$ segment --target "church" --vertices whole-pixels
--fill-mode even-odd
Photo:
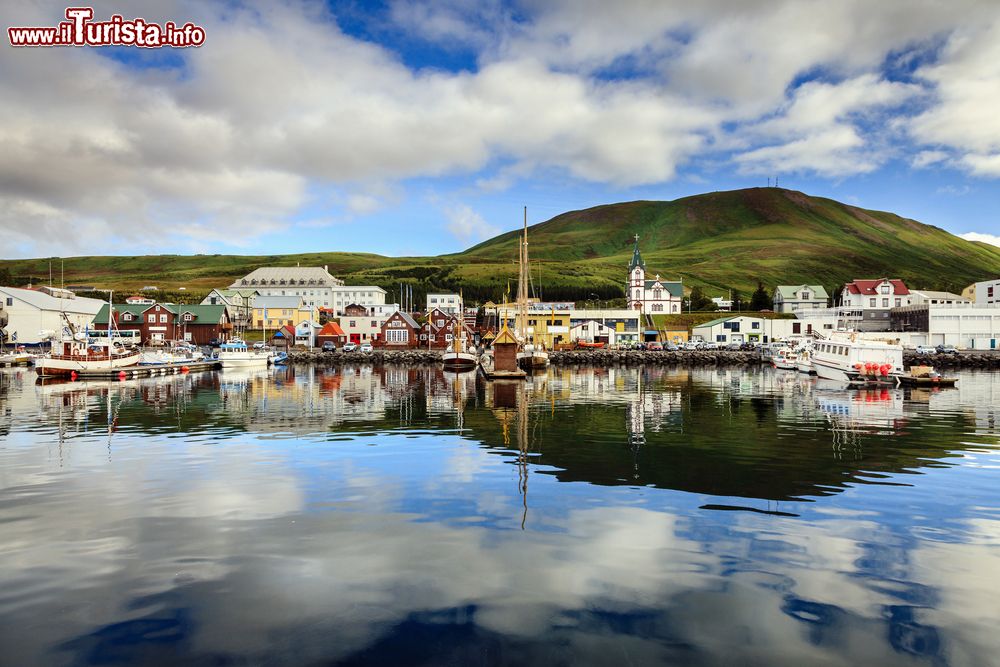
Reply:
[[[638,235],[636,235],[633,255],[629,268],[629,273],[626,284],[626,295],[628,308],[638,310],[644,314],[677,313],[682,312],[683,290],[683,285],[681,281],[670,281],[664,280],[657,274],[653,280],[646,280],[646,267],[639,250]]]

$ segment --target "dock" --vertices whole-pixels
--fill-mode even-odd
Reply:
[[[9,354],[5,355],[0,355],[0,368],[20,366],[28,366],[31,362],[31,356],[24,354]]]
[[[161,364],[148,364],[117,368],[89,369],[76,371],[76,379],[83,380],[116,379],[127,379],[186,373],[195,373],[209,371],[221,367],[219,360],[211,360],[167,363]],[[44,376],[40,374],[38,378],[58,376]]]

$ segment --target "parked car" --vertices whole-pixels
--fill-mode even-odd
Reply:
[[[266,343],[262,342],[263,341],[258,341],[253,344],[253,349],[256,350],[262,350],[266,348]]]
[[[919,355],[929,355],[936,354],[937,350],[935,347],[927,345],[918,345],[914,350],[915,353]]]
[[[959,354],[958,349],[952,345],[938,345],[936,349],[938,354]]]
[[[209,342],[209,346],[214,348],[220,346],[221,342],[219,338],[212,338]]]
[[[360,345],[359,350],[362,353],[373,353],[373,347],[371,343],[365,342]]]
[[[336,352],[336,347],[333,341],[325,341],[322,346],[322,351],[331,353]]]
[[[351,352],[355,352],[358,347],[356,343],[352,342],[348,342],[343,345],[342,351],[346,353]]]
[[[646,351],[663,351],[663,345],[659,342],[649,342],[645,344]]]
[[[743,345],[737,342],[732,342],[727,345],[725,349],[732,351],[737,351],[741,350]]]
[[[664,350],[672,352],[678,351],[680,348],[679,346],[673,343],[668,343],[664,346]]]
[[[698,349],[713,349],[711,350],[719,349],[720,347],[719,343],[715,342],[706,342]]]
[[[693,341],[689,341],[683,345],[683,350],[696,350],[700,349],[701,342]]]

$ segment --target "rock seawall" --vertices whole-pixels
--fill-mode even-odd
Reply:
[[[1000,353],[990,352],[963,352],[959,354],[942,354],[920,355],[910,352],[904,351],[904,366],[908,367],[916,365],[927,365],[932,366],[936,369],[969,369],[1000,370]]]
[[[414,350],[385,351],[377,350],[371,353],[351,352],[347,353],[339,352],[330,353],[305,351],[293,351],[289,353],[289,362],[294,363],[314,364],[324,366],[340,366],[346,364],[370,363],[374,365],[389,364],[417,365],[440,362],[442,358],[442,353],[438,351]]]

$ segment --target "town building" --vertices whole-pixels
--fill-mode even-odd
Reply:
[[[723,297],[714,297],[710,299],[715,306],[718,311],[728,312],[732,310],[733,303],[732,299],[727,298]]]
[[[923,304],[893,308],[891,315],[891,331],[898,332],[903,343],[911,346],[924,345],[952,345],[961,349],[997,349],[1000,338],[1000,304]]]
[[[841,294],[841,307],[857,312],[855,327],[858,331],[888,331],[890,327],[890,309],[912,305],[912,295],[902,280],[883,278],[869,280],[855,280],[845,285]]]
[[[0,287],[0,296],[8,319],[5,342],[29,346],[48,345],[51,339],[60,337],[68,323],[81,332],[88,326],[104,304],[102,300],[76,296],[72,291],[55,288],[43,290],[8,287]]]
[[[230,319],[237,328],[251,328],[254,302],[255,298],[260,295],[259,291],[254,289],[214,289],[202,300],[201,305],[224,305],[229,313]]]
[[[350,304],[345,307],[339,322],[341,328],[350,341],[356,343],[381,341],[383,323],[394,313],[398,311],[398,304],[384,304],[368,306],[359,304]]]
[[[385,303],[386,290],[377,286],[363,286],[345,285],[344,281],[331,275],[326,267],[261,267],[230,284],[230,289],[254,289],[262,296],[300,296],[306,305],[318,309],[323,308],[332,309],[334,316],[342,316],[344,307],[352,303],[364,305],[379,305]]]
[[[426,305],[425,312],[431,312],[433,309],[437,308],[446,313],[453,314],[460,312],[461,304],[462,300],[460,294],[450,293],[428,293],[426,296]]]
[[[381,334],[382,344],[388,348],[401,348],[416,347],[418,343],[418,337],[420,326],[410,315],[402,311],[396,311],[390,315],[382,325]]]
[[[617,341],[615,331],[612,327],[593,320],[587,320],[576,325],[570,328],[568,337],[570,342],[602,343],[608,346],[615,345]]]
[[[125,298],[125,303],[131,305],[152,305],[156,303],[156,300],[146,296],[137,295],[133,295]]]
[[[435,308],[428,313],[426,321],[419,328],[419,347],[431,349],[445,349],[452,343],[457,325],[461,332],[466,341],[471,341],[473,337],[473,330],[465,324],[463,315],[459,313],[448,313],[439,308]]]
[[[833,317],[822,318],[794,319],[764,318],[751,315],[732,315],[715,319],[692,328],[691,339],[722,344],[735,343],[758,343],[762,344],[785,339],[796,336],[810,336],[814,334],[829,335],[833,330],[835,325]]]
[[[643,339],[646,317],[640,311],[632,309],[573,309],[568,311],[570,328],[587,321],[594,321],[611,328],[615,331],[616,343],[631,343],[638,342]]]
[[[910,305],[968,305],[972,303],[972,299],[949,292],[924,290],[910,290]]]
[[[823,308],[828,308],[828,294],[822,285],[802,285],[777,285],[773,295],[773,311],[780,313],[791,313],[801,310]]]
[[[978,305],[987,305],[1000,304],[1000,279],[985,281],[974,283],[963,290],[963,296]]]
[[[253,328],[260,329],[274,329],[283,325],[290,325],[294,327],[304,321],[316,320],[316,309],[306,304],[301,296],[261,296],[255,297],[252,318]]]
[[[182,340],[198,345],[209,345],[213,340],[222,341],[228,339],[232,331],[232,324],[224,306],[153,303],[155,304],[115,304],[113,328],[123,333],[133,332],[138,341],[145,345],[154,345],[172,340]],[[91,329],[104,330],[108,325],[108,306],[105,302],[90,324]]]
[[[339,349],[347,340],[347,336],[338,323],[334,322],[327,322],[317,334],[316,339],[316,345],[321,346],[327,342],[331,342]]]
[[[646,280],[646,267],[640,253],[638,242],[638,235],[636,235],[633,256],[628,269],[629,273],[626,282],[626,296],[628,308],[637,310],[645,314],[664,313],[678,313],[682,311],[683,293],[683,285],[681,281],[671,281],[663,280],[657,273],[653,280]]]

